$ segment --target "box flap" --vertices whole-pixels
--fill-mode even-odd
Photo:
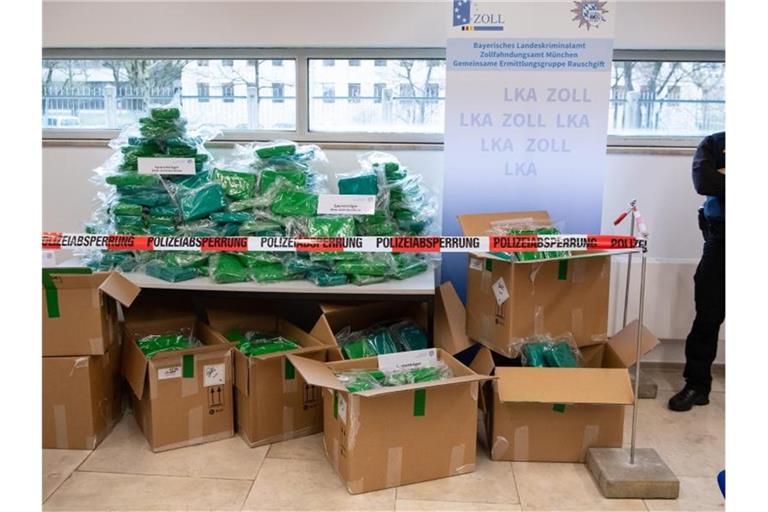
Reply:
[[[483,346],[479,350],[469,366],[475,373],[486,375],[493,375],[495,367],[491,351],[489,348]]]
[[[633,403],[633,393],[628,372],[624,369],[588,368],[541,368],[519,367],[496,367],[499,397],[502,402],[569,403],[596,404],[620,404],[627,405]]]
[[[116,300],[126,307],[130,307],[142,289],[118,272],[112,272],[104,281],[99,288],[100,290]]]
[[[479,236],[486,235],[488,230],[491,228],[491,223],[511,219],[523,219],[530,218],[538,222],[545,224],[551,224],[551,219],[546,211],[523,211],[521,212],[503,212],[476,214],[466,214],[458,215],[457,218],[463,233],[466,236]]]
[[[136,343],[128,342],[124,342],[122,348],[122,362],[121,369],[124,376],[137,398],[141,399],[143,395],[148,365],[148,361],[141,351]]]
[[[465,309],[452,283],[448,281],[440,286],[437,294],[434,321],[434,346],[445,350],[450,354],[454,355],[474,345],[466,334],[466,314]]]
[[[294,355],[288,354],[287,357],[302,376],[308,384],[340,391],[347,391],[345,386],[341,383],[330,368],[323,362]]]
[[[603,366],[617,368],[627,368],[635,364],[637,360],[637,329],[638,321],[634,320],[616,334],[610,338],[607,344],[609,348],[606,352]],[[656,336],[644,326],[641,341],[641,355],[644,355],[657,346],[660,342]]]
[[[355,395],[366,397],[371,397],[381,395],[399,393],[417,389],[423,389],[433,387],[452,385],[471,382],[477,382],[491,380],[495,379],[495,377],[484,375],[471,374],[460,376],[452,377],[448,379],[409,384],[398,386],[386,387],[365,391],[355,393]]]

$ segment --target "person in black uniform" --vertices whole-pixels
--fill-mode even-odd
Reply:
[[[685,346],[686,362],[684,373],[685,387],[669,400],[669,408],[674,411],[690,411],[694,405],[708,405],[711,386],[711,366],[716,356],[719,330],[725,315],[725,132],[719,132],[705,138],[698,147],[694,157],[692,169],[694,187],[697,193],[706,196],[703,206],[699,210],[699,224],[704,240],[703,253],[694,277],[695,291],[695,318]]]

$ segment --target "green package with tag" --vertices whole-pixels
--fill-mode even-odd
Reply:
[[[140,215],[115,215],[114,219],[116,226],[121,227],[137,226],[144,227],[144,218]]]
[[[378,355],[367,339],[361,337],[342,344],[342,351],[347,359],[355,359],[374,356]]]
[[[175,217],[179,215],[179,211],[177,207],[173,205],[161,205],[149,209],[149,214],[153,216],[158,216]]]
[[[393,268],[391,262],[384,259],[370,257],[365,259],[345,261],[335,261],[333,270],[338,273],[361,275],[368,276],[385,276],[391,272]]]
[[[152,207],[171,203],[171,198],[166,191],[154,191],[150,192],[145,192],[126,194],[118,194],[118,200],[124,203]]]
[[[249,274],[248,270],[240,261],[236,256],[225,253],[219,253],[210,257],[209,263],[210,275],[214,282],[221,283],[227,283],[244,282],[249,280]]]
[[[174,217],[170,216],[166,216],[152,215],[151,214],[146,216],[146,220],[148,224],[171,226],[175,226],[175,221]]]
[[[213,179],[221,185],[226,195],[230,198],[236,200],[242,200],[252,197],[255,191],[256,181],[256,177],[254,174],[239,172],[218,168],[214,170]]]
[[[427,262],[422,258],[414,254],[402,253],[397,253],[393,255],[396,265],[393,276],[400,280],[415,276],[427,270],[428,266]]]
[[[170,266],[161,261],[152,261],[145,266],[145,273],[150,276],[169,282],[179,282],[193,279],[199,276],[198,270],[194,267],[178,267]]]
[[[258,356],[272,353],[281,352],[298,349],[300,346],[294,342],[282,337],[278,336],[273,338],[264,340],[258,340],[257,342],[247,341],[238,345],[238,350],[249,357]]]
[[[183,268],[192,267],[202,268],[208,265],[209,254],[203,252],[191,251],[169,251],[163,254],[162,259],[166,264],[172,267],[179,267]]]
[[[147,229],[149,234],[157,236],[171,236],[176,234],[176,230],[175,226],[171,226],[159,224],[154,224],[150,223]]]
[[[110,208],[110,212],[114,215],[123,216],[138,216],[142,215],[143,211],[143,207],[139,205],[127,203],[117,202],[112,204]]]
[[[294,190],[283,190],[278,192],[271,206],[272,212],[279,215],[290,216],[298,216],[311,217],[316,215],[318,204],[318,195],[306,192]]]
[[[185,350],[190,347],[190,337],[180,332],[174,333],[158,335],[152,335],[146,336],[138,340],[137,344],[144,355],[150,360],[156,354],[161,352]]]
[[[216,212],[211,214],[209,218],[213,221],[219,223],[235,223],[239,224],[248,221],[253,220],[253,214],[243,211],[237,212],[233,212]]]
[[[545,354],[548,344],[545,342],[529,342],[524,344],[522,348],[523,364],[524,366],[535,367],[546,367],[547,363],[545,358]]]
[[[372,174],[362,174],[343,178],[338,180],[338,186],[339,194],[346,195],[374,195],[378,194],[378,180],[376,175],[371,173]]]
[[[263,219],[253,219],[242,223],[239,228],[239,234],[246,236],[284,236],[284,229],[282,225],[274,221]]]
[[[428,347],[428,339],[426,333],[416,324],[408,319],[394,324],[389,327],[391,335],[401,351],[407,351],[424,349]]]
[[[264,262],[250,266],[249,267],[249,271],[252,278],[258,282],[270,282],[295,279],[301,276],[301,274],[292,274],[285,269],[284,265],[280,262]]]
[[[222,187],[216,183],[207,183],[197,188],[191,189],[187,189],[183,188],[179,190],[178,195],[179,208],[185,221],[200,219],[205,217],[214,212],[223,210],[226,205]]]
[[[342,216],[317,216],[309,219],[308,224],[308,229],[307,234],[311,237],[355,237],[355,222],[352,217]]]

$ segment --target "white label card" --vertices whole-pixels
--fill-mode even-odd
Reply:
[[[182,375],[182,366],[172,366],[174,367],[159,368],[157,372],[157,376],[158,380],[164,380],[176,378],[180,378]]]
[[[492,286],[493,293],[499,306],[501,306],[510,296],[503,278],[499,278]]]
[[[346,424],[347,408],[347,403],[343,396],[339,392],[338,397],[338,415],[342,422]]]
[[[376,195],[348,195],[326,194],[319,195],[317,214],[345,214],[372,215],[375,211]]]
[[[482,271],[483,267],[482,260],[475,258],[470,257],[470,268],[473,270]]]
[[[380,355],[378,357],[378,365],[380,370],[385,371],[393,371],[410,370],[419,368],[432,367],[436,366],[437,361],[436,350],[435,348],[418,350]]]
[[[138,157],[138,170],[139,174],[170,175],[194,175],[196,172],[194,158],[172,158]]]
[[[226,374],[225,363],[219,363],[221,364],[205,365],[203,368],[203,383],[204,387],[207,387],[225,384],[225,376]]]

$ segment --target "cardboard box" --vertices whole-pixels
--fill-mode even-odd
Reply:
[[[455,373],[451,379],[350,393],[335,376],[334,371],[378,368],[379,357],[324,363],[294,355],[287,356],[308,382],[323,389],[324,427],[324,444],[326,456],[352,494],[371,491],[471,472],[475,470],[478,383],[489,378],[477,374],[440,349],[432,349]]]
[[[567,258],[525,262],[510,261],[488,254],[470,254],[467,287],[466,323],[468,336],[499,353],[512,357],[516,355],[514,345],[517,341],[536,334],[558,335],[567,332],[572,334],[578,346],[593,345],[607,338],[608,308],[610,273],[610,256],[582,252]],[[494,222],[512,219],[531,219],[541,224],[552,224],[549,215],[543,211],[461,215],[457,217],[465,236],[486,235]],[[493,286],[504,286],[509,296],[498,301]]]
[[[114,342],[104,355],[94,356],[42,357],[43,393],[42,397],[43,441],[43,448],[68,449],[84,449],[93,450],[107,435],[122,416],[120,366],[120,345]]]
[[[234,413],[232,387],[233,371],[231,347],[223,344],[208,326],[197,320],[196,314],[189,309],[170,306],[160,302],[141,300],[124,312],[123,374],[130,385],[135,418],[154,452],[203,443],[231,437],[234,433],[233,422]],[[194,335],[203,343],[201,347],[158,353],[148,360],[136,344],[137,340],[148,335],[172,332],[181,329],[194,329]]]
[[[299,354],[305,357],[325,362],[328,358],[339,359],[335,347],[329,356],[327,346],[292,324],[279,317],[266,302],[247,302],[239,301],[235,304],[220,302],[206,306],[207,321],[222,344],[230,344],[224,336],[229,330],[238,329],[244,332],[254,330],[279,334],[298,343],[302,347],[295,350],[252,357],[248,357],[233,347],[235,366],[235,412],[237,431],[249,446],[254,447],[312,434],[322,430],[322,406],[320,396],[320,389],[306,383],[287,358],[286,354]]]
[[[485,414],[485,424],[490,455],[493,460],[554,462],[584,462],[589,447],[621,447],[623,439],[624,407],[633,403],[633,395],[628,368],[636,362],[636,346],[637,320],[604,343],[582,348],[582,368],[495,367],[490,349],[482,348],[470,366],[477,372],[497,376],[498,379],[484,386],[481,407]],[[643,328],[641,351],[644,355],[660,342],[648,329]]]
[[[353,332],[369,328],[381,322],[392,322],[405,319],[411,319],[426,332],[428,323],[427,305],[420,302],[397,301],[381,302],[325,303],[319,304],[321,314],[310,333],[314,337],[326,345],[339,347],[339,343],[335,335],[348,326]],[[337,353],[340,358],[344,357],[342,351],[338,348]]]
[[[42,356],[77,356],[105,354],[116,341],[117,333],[117,307],[114,299],[102,291],[101,286],[111,274],[107,272],[91,273],[89,268],[43,268],[42,307],[42,329],[43,335]]]

